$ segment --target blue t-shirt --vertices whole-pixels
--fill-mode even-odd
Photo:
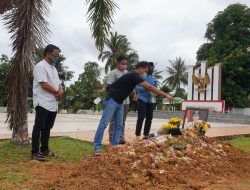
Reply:
[[[138,85],[135,88],[136,94],[137,92],[138,99],[139,99],[146,103],[155,103],[155,98],[152,93],[152,92],[149,91],[145,89],[145,88]],[[143,76],[144,81],[157,88],[158,88],[158,83],[155,77],[153,76],[148,75],[144,77]]]

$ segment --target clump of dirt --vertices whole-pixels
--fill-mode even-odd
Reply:
[[[104,190],[121,190],[144,189],[160,190],[177,189],[207,189],[211,186],[222,183],[227,184],[239,180],[250,179],[250,154],[244,152],[220,141],[209,138],[200,138],[186,133],[180,137],[163,136],[127,145],[115,147],[109,147],[108,150],[99,157],[90,158],[76,163],[58,164],[48,163],[42,164],[26,163],[25,166],[31,168],[31,172],[35,177],[23,184],[25,188],[48,189],[69,189]]]

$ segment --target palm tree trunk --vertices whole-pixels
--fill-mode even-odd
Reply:
[[[27,121],[27,114],[28,108],[27,103],[28,91],[29,77],[32,70],[32,64],[34,57],[34,53],[37,47],[42,47],[43,41],[47,38],[45,37],[48,32],[47,23],[43,16],[48,14],[48,4],[52,0],[14,0],[13,3],[13,8],[8,12],[4,15],[4,19],[8,28],[10,33],[13,33],[11,37],[14,55],[11,64],[11,68],[8,74],[7,80],[7,84],[9,91],[8,95],[7,114],[7,120],[9,124],[9,127],[12,131],[12,141],[14,144],[23,145],[29,144],[28,128]]]
[[[11,141],[13,144],[20,145],[26,145],[30,144],[30,142],[28,132],[28,128],[27,121],[24,125],[18,128],[13,128],[12,137]]]

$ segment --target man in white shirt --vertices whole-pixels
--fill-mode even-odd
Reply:
[[[119,56],[117,59],[117,65],[116,69],[112,70],[107,76],[107,88],[114,82],[126,73],[127,73],[128,62],[127,58],[123,56]],[[129,97],[123,102],[124,107],[123,116],[123,124],[122,131],[120,139],[120,144],[125,144],[125,134],[124,132],[125,128],[125,124],[127,116],[129,109],[129,102],[130,104]],[[113,118],[109,125],[109,140],[111,144],[112,140],[114,132],[114,120]]]
[[[33,82],[33,105],[36,111],[35,122],[32,133],[32,154],[31,159],[42,161],[44,161],[46,156],[57,156],[53,152],[49,150],[49,145],[50,131],[54,124],[58,109],[58,101],[62,99],[63,94],[63,90],[61,84],[56,68],[52,64],[57,62],[60,52],[61,52],[59,48],[55,46],[50,44],[44,50],[44,59],[40,62],[35,65],[33,72],[34,79]],[[41,141],[41,147],[39,146]]]

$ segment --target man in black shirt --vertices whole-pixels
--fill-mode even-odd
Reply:
[[[144,62],[139,62],[136,66],[135,70],[126,74],[121,77],[116,81],[110,85],[107,95],[104,101],[104,107],[103,114],[96,132],[94,140],[94,148],[96,156],[100,155],[101,144],[102,142],[104,131],[110,121],[114,116],[115,127],[113,136],[111,144],[114,145],[118,145],[119,143],[123,121],[123,102],[130,94],[134,89],[136,85],[139,85],[150,91],[163,97],[168,98],[170,102],[173,102],[173,97],[165,92],[159,90],[153,86],[143,80],[141,77],[144,73],[148,71],[148,63],[143,61]]]

